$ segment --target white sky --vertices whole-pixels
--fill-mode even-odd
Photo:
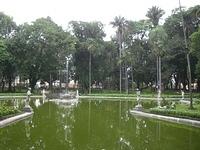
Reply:
[[[148,9],[149,8],[155,5],[165,10],[166,14],[165,14],[164,18],[171,14],[171,10],[178,7],[178,0],[0,0],[0,11],[8,15],[12,16],[14,20],[17,24],[21,24],[25,22],[31,22],[38,18],[50,16],[57,24],[62,26],[65,29],[67,29],[68,22],[73,20],[80,21],[101,21],[105,26],[105,31],[107,35],[107,39],[114,34],[114,30],[110,24],[111,21],[113,21],[114,17],[120,15],[124,17],[129,20],[136,20],[145,19],[145,16]],[[200,0],[181,0],[182,6],[185,6],[186,8],[200,4]]]

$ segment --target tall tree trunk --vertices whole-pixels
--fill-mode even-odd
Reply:
[[[30,78],[30,83],[31,91],[33,91],[35,87],[37,80],[35,76],[30,76],[29,80]]]
[[[12,79],[10,75],[8,79],[8,83],[9,87],[8,85],[8,91],[11,92],[12,92]]]
[[[200,79],[198,79],[197,82],[197,92],[200,92]]]
[[[121,55],[122,45],[121,36],[122,36],[120,33],[119,44],[119,51],[120,65],[120,80],[119,78],[120,82],[120,94],[122,90],[122,74],[121,61]]]
[[[191,67],[190,63],[190,59],[189,55],[188,46],[186,34],[186,28],[184,22],[183,14],[182,13],[181,4],[180,0],[179,1],[179,6],[182,17],[183,28],[184,38],[185,46],[187,53],[186,58],[187,56],[187,61],[188,75],[189,84],[188,85],[190,96],[190,109],[193,109],[193,103],[192,96],[191,81],[191,69],[190,65]]]
[[[179,79],[178,75],[179,77],[178,73],[176,77],[174,77],[175,81],[175,90],[178,90],[179,80]]]
[[[126,90],[126,94],[128,94],[128,78],[127,67],[125,63],[125,70],[126,82],[125,81],[126,85],[125,83]]]
[[[162,81],[161,76],[161,57],[159,55],[158,59],[159,63],[159,90],[162,91],[162,82],[161,79]]]
[[[131,71],[132,69],[131,77],[132,83],[131,81],[132,90],[134,90],[134,88],[133,81],[134,83],[133,78],[133,65],[131,63]]]
[[[22,83],[21,79],[22,81],[20,74],[19,76],[19,86],[18,86],[20,93],[21,91],[22,87]]]
[[[89,51],[89,94],[91,94],[91,51]]]
[[[52,93],[52,77],[50,72],[49,81],[49,88]]]
[[[68,74],[69,76],[69,61],[67,57],[66,58],[66,93],[68,93],[68,83],[69,79],[68,81],[69,77]]]
[[[159,56],[156,57],[156,61],[157,69],[156,67],[157,75],[156,77],[158,78],[156,79],[157,91],[159,88]]]
[[[59,69],[59,92],[61,92],[61,82],[62,84],[61,77],[61,71]]]
[[[140,89],[140,83],[138,79],[136,82],[137,89]]]
[[[4,77],[2,77],[2,92],[4,92],[5,84]]]
[[[190,109],[193,109],[193,103],[192,94],[191,81],[192,83],[191,78],[191,72],[190,63],[189,52],[187,53],[187,57],[188,71],[188,76],[189,84],[188,88],[189,86],[190,100]]]

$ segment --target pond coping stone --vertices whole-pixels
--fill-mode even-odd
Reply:
[[[200,129],[200,121],[188,119],[175,117],[167,116],[160,115],[156,114],[148,113],[140,111],[134,110],[130,110],[130,112],[132,115],[136,115],[145,117],[157,119],[166,121],[173,122],[181,124],[190,125],[190,126],[199,127]]]
[[[23,120],[29,117],[34,113],[32,112],[25,112],[23,113],[18,115],[8,118],[5,119],[0,121],[0,128],[2,128],[11,124],[15,123],[15,122]]]

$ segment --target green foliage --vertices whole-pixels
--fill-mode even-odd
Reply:
[[[156,6],[152,6],[152,8],[149,8],[149,9],[146,15],[148,17],[152,23],[155,28],[159,23],[160,18],[165,14],[164,10],[163,10]]]
[[[7,38],[9,38],[11,35],[13,31],[16,27],[16,23],[14,22],[12,17],[6,15],[2,12],[0,12],[0,37]]]
[[[189,118],[198,119],[200,118],[200,111],[198,106],[198,110],[190,110],[186,107],[181,105],[177,105],[176,109],[163,109],[155,108],[151,108],[150,111],[152,113],[163,115],[170,116],[185,118]]]
[[[182,83],[186,88],[187,82],[187,67],[185,54],[188,52],[184,45],[182,16],[179,9],[174,10],[171,16],[166,19],[163,26],[158,26],[160,18],[164,15],[164,11],[158,7],[154,6],[148,10],[146,16],[150,19],[137,21],[128,21],[123,17],[119,16],[114,18],[114,21],[110,23],[117,29],[115,37],[110,41],[104,41],[105,34],[102,22],[93,22],[71,21],[70,24],[71,33],[65,31],[48,17],[46,18],[40,18],[29,24],[25,24],[17,26],[11,17],[0,12],[0,77],[2,88],[8,83],[10,88],[16,75],[20,75],[21,79],[30,79],[32,89],[38,79],[49,81],[49,74],[65,67],[65,56],[72,54],[72,60],[69,67],[71,77],[79,82],[81,87],[85,92],[89,87],[89,63],[91,62],[91,69],[92,83],[97,82],[103,83],[103,88],[116,89],[119,87],[119,68],[122,67],[122,89],[126,87],[124,81],[128,79],[129,87],[133,88],[141,86],[144,88],[155,84],[156,80],[156,56],[162,56],[162,78],[164,86],[169,87],[172,75],[175,80],[177,90],[178,83]],[[196,31],[199,27],[199,10],[200,6],[198,5],[183,11],[184,26],[186,27],[187,38],[189,46],[191,46],[191,65],[193,80],[200,77],[200,73],[199,32]],[[189,38],[189,37],[191,37],[191,44]],[[127,68],[129,70],[126,75]],[[54,72],[52,76],[56,76]]]
[[[200,77],[200,41],[199,43],[200,39],[200,27],[198,31],[199,32],[194,32],[191,36],[191,45],[192,51],[195,55],[196,57],[197,55],[198,63],[196,65],[196,73],[199,79]]]
[[[150,42],[153,46],[154,50],[156,54],[156,55],[161,56],[163,56],[165,52],[165,48],[167,41],[168,36],[167,35],[163,27],[162,26],[158,26],[151,31],[150,32],[149,36]]]
[[[99,22],[81,22],[71,21],[70,24],[72,28],[72,31],[76,38],[78,39],[76,45],[76,51],[74,55],[74,64],[76,67],[76,72],[75,79],[78,80],[82,90],[86,92],[88,90],[89,86],[89,62],[91,61],[91,68],[92,67],[91,71],[92,83],[95,79],[95,81],[101,81],[102,70],[102,63],[104,60],[103,56],[104,46],[103,38],[105,34],[103,30],[103,24]],[[91,54],[91,59],[90,61],[89,57]]]
[[[0,63],[2,67],[4,62],[5,63],[9,58],[9,54],[6,49],[6,46],[4,41],[0,39]]]
[[[15,114],[21,112],[17,109],[12,108],[14,107],[8,106],[2,105],[4,106],[0,106],[0,118],[4,117],[8,115]]]
[[[64,65],[65,60],[65,56],[66,56],[73,52],[75,41],[70,34],[66,32],[60,27],[56,24],[48,17],[46,18],[42,18],[38,19],[30,25],[26,24],[19,26],[16,35],[12,40],[12,44],[11,46],[13,51],[12,52],[15,56],[18,63],[19,69],[21,73],[29,78],[30,80],[31,87],[34,88],[35,84],[38,79],[43,79],[48,81],[50,72],[62,68]]]
[[[191,36],[191,46],[192,50],[196,53],[194,54],[197,54],[199,58],[200,56],[200,41],[199,43],[200,39],[200,27],[198,31],[199,32],[194,32]]]

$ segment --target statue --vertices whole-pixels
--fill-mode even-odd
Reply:
[[[28,88],[27,95],[27,99],[26,97],[24,110],[26,112],[32,112],[32,109],[29,104],[30,100],[31,92],[31,88]]]
[[[180,100],[184,100],[184,92],[185,91],[181,90],[182,99]]]
[[[137,87],[136,91],[137,99],[137,105],[135,107],[136,110],[142,110],[141,100],[140,95],[141,93],[139,89]]]

